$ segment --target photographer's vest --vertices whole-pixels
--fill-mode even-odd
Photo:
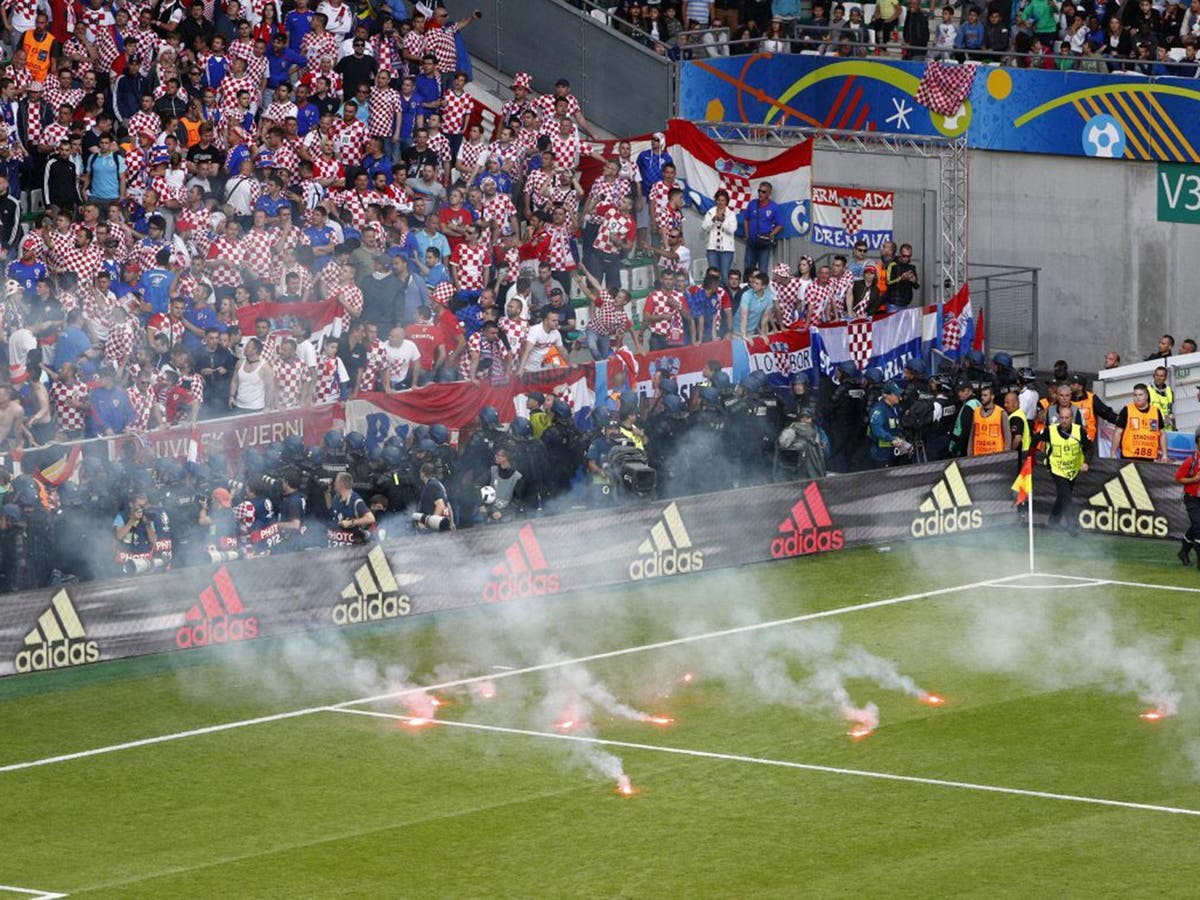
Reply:
[[[1076,400],[1072,398],[1072,404],[1083,412],[1086,432],[1089,440],[1095,442],[1097,434],[1097,425],[1094,407],[1094,393],[1085,390],[1083,399]]]
[[[1081,426],[1076,422],[1072,424],[1069,436],[1064,437],[1056,424],[1048,429],[1050,449],[1047,464],[1052,474],[1073,481],[1080,471],[1084,460],[1081,438],[1083,432]]]
[[[1135,404],[1129,404],[1126,408],[1126,422],[1121,441],[1121,457],[1131,459],[1158,459],[1159,453],[1161,426],[1161,412],[1153,405],[1144,411],[1138,409]]]
[[[1029,421],[1022,409],[1018,408],[1015,412],[1009,413],[1010,422],[1016,420],[1020,422],[1022,426],[1020,452],[1024,453],[1028,452],[1031,444],[1031,430]]]
[[[1001,453],[1006,449],[1007,443],[1006,436],[1004,432],[1004,412],[1000,407],[994,406],[990,415],[984,415],[981,406],[974,409],[973,414],[971,456],[977,456]]]
[[[1164,427],[1173,427],[1174,418],[1173,413],[1173,405],[1174,395],[1172,387],[1167,385],[1160,389],[1151,383],[1148,387],[1150,402],[1163,415]]]

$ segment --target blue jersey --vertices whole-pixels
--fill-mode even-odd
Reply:
[[[170,288],[174,280],[173,274],[168,270],[157,268],[151,268],[143,273],[138,283],[138,288],[143,294],[143,300],[152,306],[151,316],[159,313],[166,314],[168,309]]]
[[[27,299],[32,299],[36,294],[36,286],[39,281],[47,277],[47,270],[44,264],[37,261],[27,264],[17,260],[8,265],[6,277],[19,283],[24,290]]]

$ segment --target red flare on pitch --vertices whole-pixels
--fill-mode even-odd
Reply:
[[[919,696],[919,701],[928,706],[940,706],[945,704],[945,698],[939,695],[930,693],[926,693]]]
[[[687,672],[682,676],[681,681],[684,684],[692,684],[695,680],[695,676],[692,672]]]
[[[555,725],[556,730],[567,732],[572,730],[577,727],[578,723],[573,719],[569,718],[565,718],[557,722]]]
[[[477,692],[480,697],[485,700],[493,699],[496,695],[496,690],[492,681],[486,681],[477,685]]]
[[[1169,715],[1166,711],[1161,708],[1157,708],[1140,714],[1140,718],[1147,721],[1160,721]]]
[[[618,777],[617,784],[617,793],[623,796],[634,796],[637,792],[627,775],[622,774]]]
[[[400,721],[400,726],[412,730],[416,730],[421,729],[435,725],[436,721],[432,718],[416,717],[409,717]]]
[[[856,725],[847,733],[853,740],[858,741],[862,740],[869,736],[873,733],[873,729],[866,725]]]
[[[662,726],[667,726],[675,723],[674,717],[659,715],[649,716],[647,720],[650,723]]]

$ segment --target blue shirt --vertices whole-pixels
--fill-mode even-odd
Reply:
[[[102,434],[106,429],[116,434],[120,433],[134,421],[135,415],[127,395],[123,389],[116,387],[111,388],[97,387],[91,391],[90,397],[92,413],[88,423],[88,435],[93,436]]]
[[[209,56],[202,66],[202,81],[207,86],[216,89],[228,74],[230,67],[229,59],[224,57]]]
[[[381,174],[385,174],[388,185],[393,182],[392,168],[392,162],[387,156],[382,154],[377,158],[368,154],[363,161],[363,168],[370,177],[372,184],[376,175]]]
[[[773,201],[769,201],[764,205],[755,200],[750,203],[742,214],[743,221],[747,224],[749,237],[753,239],[759,236],[767,236],[780,224],[779,217],[779,207]]]
[[[402,142],[407,143],[412,141],[416,117],[424,113],[420,100],[415,94],[407,98],[400,94],[400,115],[401,119],[400,138]]]
[[[414,238],[422,260],[428,248],[432,246],[440,251],[443,261],[448,259],[450,254],[449,243],[445,236],[438,232],[430,234],[423,229],[415,234]]]
[[[428,103],[434,103],[442,97],[442,93],[439,79],[418,75],[415,81],[414,96],[421,104]],[[434,112],[421,107],[421,113],[427,113]]]
[[[308,60],[296,50],[286,47],[278,54],[273,53],[274,47],[273,42],[267,52],[266,57],[268,61],[268,86],[273,89],[282,84],[289,82],[289,69],[293,66],[305,66]]]
[[[74,362],[91,347],[91,341],[84,330],[76,326],[67,325],[60,334],[55,346],[55,364],[60,367],[65,362]]]
[[[305,135],[319,124],[320,114],[319,110],[316,105],[311,102],[303,106],[299,106],[297,112],[298,131],[300,135]]]
[[[476,303],[471,303],[456,313],[456,317],[463,323],[465,334],[468,337],[481,330],[483,323],[483,308]]]
[[[143,273],[137,285],[138,290],[142,291],[144,301],[152,306],[151,316],[158,313],[167,313],[169,301],[169,292],[174,280],[174,275],[169,270],[157,268],[150,268]]]
[[[268,194],[264,194],[258,200],[255,205],[255,209],[261,209],[270,217],[275,217],[279,215],[281,210],[287,209],[291,203],[282,194],[277,198],[273,198]]]
[[[288,49],[299,53],[304,37],[311,31],[311,22],[315,11],[308,11],[304,13],[294,11],[287,14],[284,20],[284,25],[289,38]]]
[[[36,261],[30,264],[23,263],[18,259],[9,265],[7,271],[7,277],[18,282],[24,289],[26,299],[31,300],[36,296],[36,286],[38,281],[47,277],[47,270],[43,263]]]
[[[185,318],[192,324],[203,330],[207,330],[211,328],[219,328],[219,322],[215,309],[209,303],[202,306],[189,308],[185,313]],[[189,330],[185,330],[183,340],[185,347],[192,352],[198,351],[203,345],[203,339]]]
[[[895,455],[890,441],[902,435],[899,422],[900,414],[898,407],[891,407],[881,399],[875,402],[870,411],[868,427],[871,438],[868,449],[870,457],[877,462],[886,462]]]
[[[451,281],[447,269],[443,264],[440,263],[431,267],[426,277],[426,284],[430,289],[441,283]]]
[[[636,157],[636,164],[642,179],[641,186],[643,196],[648,198],[651,188],[662,179],[662,169],[665,164],[674,164],[671,156],[665,152],[656,154],[650,149],[645,149]]]
[[[748,335],[756,331],[764,314],[774,305],[773,291],[768,284],[760,298],[753,289],[748,289],[743,293],[738,316],[738,327],[740,327],[740,317],[743,310],[747,311],[746,335]]]
[[[109,201],[119,199],[120,187],[119,176],[126,171],[126,164],[123,154],[119,155],[116,151],[110,152],[107,156],[97,152],[90,157],[85,165],[85,170],[91,177],[89,192],[92,199]]]
[[[498,193],[511,194],[512,190],[512,184],[511,179],[505,172],[493,173],[483,171],[473,180],[473,186],[480,186],[484,178],[490,178],[495,182]]]
[[[310,225],[303,230],[305,235],[309,238],[311,246],[315,248],[327,246],[332,243],[333,231],[329,226],[319,228]],[[314,271],[320,271],[330,262],[330,255],[314,257]]]

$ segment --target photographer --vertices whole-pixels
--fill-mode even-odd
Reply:
[[[132,496],[129,502],[127,511],[118,513],[115,517],[113,523],[115,562],[128,574],[142,574],[153,570],[153,551],[157,539],[153,525],[146,514],[149,499],[145,493],[139,493]]]
[[[329,525],[326,530],[329,547],[368,543],[375,525],[375,518],[365,502],[353,489],[353,477],[347,472],[340,472],[334,479],[331,493],[327,492],[329,511]]]
[[[487,523],[497,523],[511,519],[515,510],[513,499],[523,475],[514,467],[507,449],[501,448],[495,451],[495,463],[490,470],[490,486],[492,490],[492,498],[489,505],[486,499],[478,511]]]
[[[418,529],[441,530],[455,530],[453,515],[445,487],[437,477],[439,466],[433,462],[426,462],[421,465],[420,474],[422,488],[418,504],[418,512],[413,518]],[[437,517],[445,519],[449,526],[444,527],[429,520],[429,517]]]
[[[281,478],[282,486],[278,517],[278,525],[281,541],[278,551],[288,552],[300,549],[304,544],[307,529],[305,523],[306,505],[304,496],[300,490],[302,477],[299,471],[294,468],[284,469]]]

